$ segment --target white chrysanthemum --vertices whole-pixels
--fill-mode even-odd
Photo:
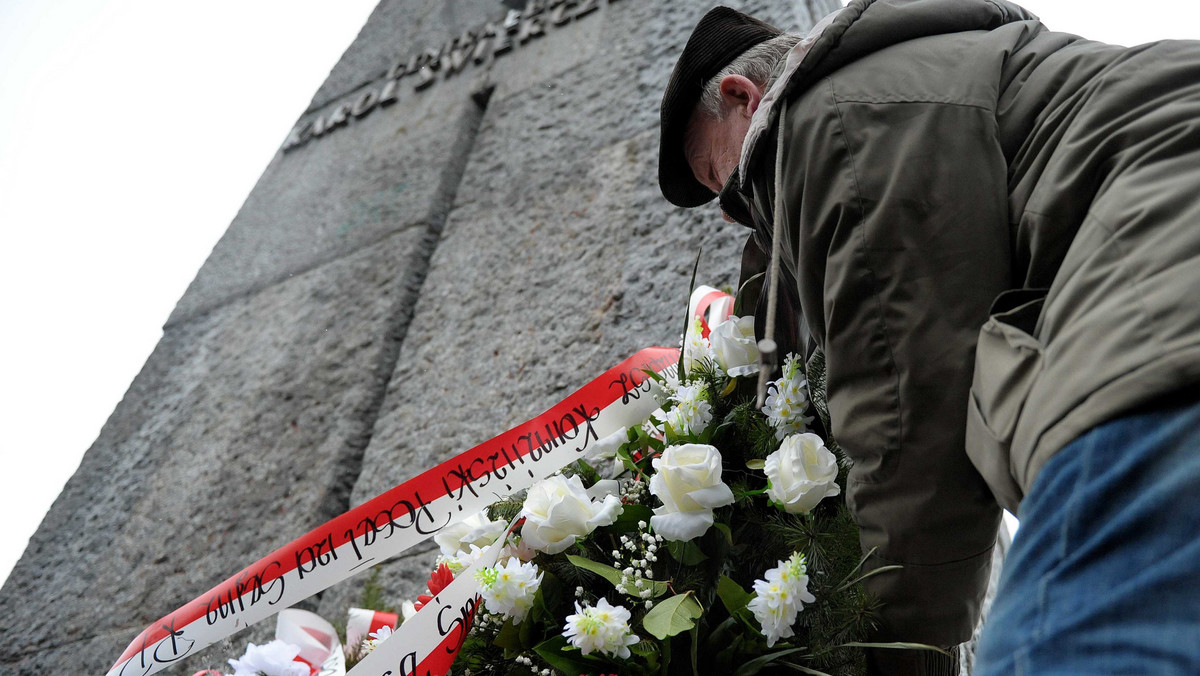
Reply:
[[[469,551],[471,544],[481,548],[485,548],[495,542],[506,529],[506,523],[499,520],[489,520],[485,509],[461,521],[445,527],[434,535],[434,540],[439,546],[443,555],[452,557],[461,552]]]
[[[580,649],[585,656],[596,651],[621,659],[630,657],[629,646],[639,642],[639,637],[631,633],[629,622],[631,615],[629,611],[622,606],[611,606],[605,598],[600,598],[595,607],[582,607],[575,603],[576,613],[567,617],[563,635],[571,645]]]
[[[502,614],[513,619],[514,623],[520,623],[524,619],[532,605],[543,576],[535,564],[522,562],[515,558],[510,558],[505,564],[481,569],[475,573],[475,578],[479,585],[479,593],[487,605],[489,612]]]
[[[245,652],[241,658],[227,660],[235,671],[233,676],[256,676],[261,673],[267,676],[309,676],[310,669],[307,664],[293,661],[300,652],[300,648],[280,640],[274,640],[264,645],[248,644]]]
[[[716,363],[716,356],[712,349],[708,339],[704,338],[702,334],[703,328],[700,317],[693,317],[688,326],[687,332],[683,340],[683,358],[684,368],[689,374],[697,365],[706,360]]]
[[[384,625],[376,631],[369,634],[369,638],[363,640],[361,648],[361,656],[364,657],[375,649],[385,640],[392,635],[393,631],[390,626]]]
[[[712,420],[712,409],[706,384],[701,383],[694,385],[684,385],[679,387],[671,399],[676,402],[676,406],[667,412],[665,422],[676,435],[699,435],[709,424]]]
[[[765,578],[754,583],[755,596],[747,605],[762,627],[768,647],[772,647],[779,639],[793,636],[792,626],[805,603],[815,602],[815,598],[808,590],[808,578],[803,554],[795,553],[786,561],[780,561],[778,567],[766,571]]]
[[[809,403],[807,391],[807,382],[800,367],[799,360],[794,354],[789,354],[785,361],[782,377],[768,385],[768,393],[762,410],[769,422],[776,431],[776,437],[781,440],[789,435],[806,432],[813,417],[804,415]]]

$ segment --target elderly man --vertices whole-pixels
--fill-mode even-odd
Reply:
[[[952,646],[971,637],[987,579],[1001,506],[1022,519],[982,641],[978,673],[1200,673],[1200,377],[1200,168],[1200,43],[1167,42],[1126,49],[1049,31],[1025,10],[1001,0],[855,0],[800,39],[725,7],[703,16],[683,51],[662,101],[660,185],[668,201],[691,208],[718,197],[724,214],[752,229],[743,258],[743,277],[764,270],[771,251],[779,269],[757,302],[759,335],[767,333],[769,296],[779,296],[773,331],[783,351],[824,351],[831,433],[854,461],[847,497],[875,566],[898,563],[904,570],[874,577],[868,585],[885,603],[878,638]],[[908,654],[875,664],[875,671],[936,672],[951,666]]]

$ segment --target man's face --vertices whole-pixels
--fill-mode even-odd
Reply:
[[[719,193],[739,162],[743,142],[749,127],[749,120],[739,115],[726,115],[724,119],[718,120],[708,113],[697,110],[689,121],[685,136],[684,150],[695,179],[715,193]]]
[[[693,113],[685,131],[684,152],[696,180],[718,194],[739,163],[742,146],[750,125],[751,119],[761,100],[762,92],[758,85],[741,75],[727,75],[720,83],[724,115],[719,119],[699,108]]]

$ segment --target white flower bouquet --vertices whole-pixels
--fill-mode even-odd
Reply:
[[[848,466],[836,445],[811,426],[828,427],[820,352],[806,365],[791,354],[767,390],[762,410],[756,408],[759,356],[751,319],[711,315],[712,331],[699,316],[689,317],[674,378],[646,370],[660,385],[657,412],[642,424],[622,429],[587,446],[583,459],[478,513],[444,528],[433,537],[441,552],[423,595],[402,603],[400,612],[383,608],[375,575],[368,581],[361,604],[382,612],[352,609],[346,628],[345,666],[336,658],[331,673],[342,673],[378,649],[397,624],[408,620],[463,575],[472,575],[476,591],[450,674],[513,676],[519,674],[752,675],[766,670],[835,675],[865,672],[864,640],[873,627],[876,604],[862,589],[862,580],[889,568],[863,573],[858,531],[842,499]],[[299,647],[276,640],[266,646],[250,645],[242,659],[229,661],[239,674],[300,674],[324,657],[301,657]],[[303,615],[288,622],[319,623],[320,635],[340,633],[322,619]]]
[[[846,465],[837,448],[813,431],[808,385],[800,359],[789,355],[760,412],[754,405],[758,353],[750,318],[732,317],[708,330],[699,318],[688,319],[676,385],[652,373],[667,389],[660,412],[644,424],[600,441],[588,457],[520,494],[493,504],[486,512],[438,538],[442,564],[457,575],[514,520],[518,519],[498,564],[476,573],[482,600],[470,634],[460,650],[452,674],[750,674],[777,669],[814,674],[863,672],[862,641],[873,624],[874,601],[863,592],[858,531],[839,496],[844,492]]]

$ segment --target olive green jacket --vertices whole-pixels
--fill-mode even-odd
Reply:
[[[1200,381],[1200,239],[1200,42],[1167,42],[1126,49],[1049,31],[1026,11],[1002,0],[854,0],[812,44],[796,69],[781,76],[779,100],[763,111],[767,131],[743,148],[743,171],[722,192],[722,206],[755,229],[746,256],[748,272],[761,268],[778,218],[784,276],[781,307],[804,317],[812,342],[826,354],[830,433],[855,462],[846,497],[860,525],[864,548],[878,548],[871,565],[903,564],[902,572],[876,575],[869,584],[885,603],[881,637],[950,645],[970,638],[987,580],[1001,505],[1015,512],[1048,458],[1078,435],[1132,407]],[[795,323],[780,329],[783,336],[799,334]],[[804,337],[785,347],[799,352]]]

